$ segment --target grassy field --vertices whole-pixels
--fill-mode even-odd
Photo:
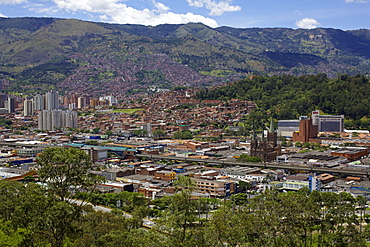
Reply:
[[[114,109],[113,112],[121,112],[125,113],[130,114],[134,113],[138,111],[145,110],[142,108],[137,108],[133,109]]]

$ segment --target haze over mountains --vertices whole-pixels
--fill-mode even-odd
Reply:
[[[212,28],[196,23],[177,25],[166,24],[154,27],[138,25],[125,25],[89,22],[71,19],[37,18],[0,18],[0,76],[7,91],[32,93],[36,91],[57,88],[64,91],[87,92],[95,94],[121,94],[146,90],[151,84],[163,88],[170,88],[174,86],[213,86],[240,79],[252,74],[272,75],[285,73],[293,75],[324,73],[331,77],[341,74],[370,74],[370,31],[365,29],[350,31],[320,28],[315,29],[259,28],[240,29],[227,27]]]

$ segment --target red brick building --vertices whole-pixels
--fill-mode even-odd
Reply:
[[[332,152],[331,151],[331,155],[335,156],[339,156],[347,158],[350,161],[358,160],[362,158],[362,157],[366,157],[369,154],[368,149],[340,149]]]
[[[317,137],[318,133],[318,126],[312,124],[312,119],[303,119],[300,121],[299,132],[294,132],[293,135],[293,142],[297,142],[299,141],[303,143],[306,142],[316,142],[318,141],[314,139]]]

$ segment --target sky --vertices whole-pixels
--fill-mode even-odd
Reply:
[[[180,24],[192,22],[200,22],[212,27],[226,26],[239,28],[266,27],[278,27],[311,29],[316,27],[333,28],[345,30],[370,29],[370,0],[0,0],[0,17],[46,17],[69,18],[98,22],[104,22],[124,24],[139,24],[153,26],[161,24]]]

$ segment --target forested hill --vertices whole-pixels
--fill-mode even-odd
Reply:
[[[99,94],[144,91],[152,84],[162,88],[170,88],[174,86],[213,86],[241,79],[251,74],[264,75],[286,74],[300,76],[306,74],[326,73],[330,77],[334,77],[338,74],[370,74],[370,31],[365,29],[352,31],[319,28],[315,29],[257,28],[241,29],[226,27],[213,28],[197,23],[178,25],[161,25],[154,27],[138,25],[124,25],[88,22],[71,19],[41,18],[0,18],[0,76],[7,91],[30,92],[54,88]]]
[[[200,99],[232,99],[234,98],[255,101],[260,109],[271,113],[276,119],[295,119],[302,115],[308,115],[314,110],[318,109],[328,114],[344,115],[347,117],[346,124],[347,128],[356,127],[367,129],[369,127],[370,121],[366,118],[370,116],[370,84],[369,79],[364,76],[358,75],[354,76],[342,75],[334,79],[330,79],[324,74],[318,74],[316,75],[308,75],[297,77],[286,75],[281,75],[269,77],[265,76],[256,76],[249,79],[244,79],[237,82],[211,89],[205,89],[198,91],[197,96]]]

